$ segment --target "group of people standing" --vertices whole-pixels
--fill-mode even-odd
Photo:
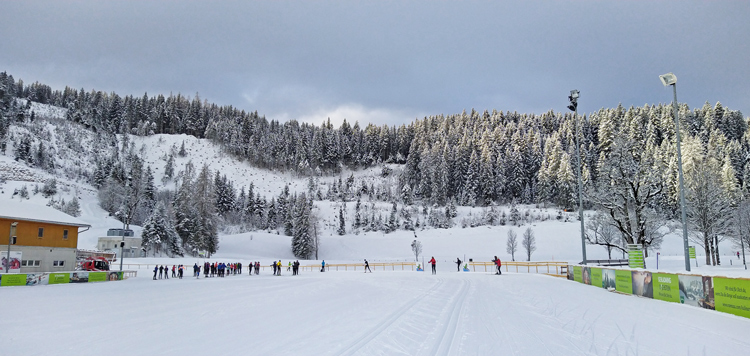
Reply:
[[[491,260],[496,267],[496,273],[494,274],[498,275],[502,274],[501,269],[502,264],[500,259],[497,256],[493,256],[495,257]],[[431,265],[432,269],[432,274],[436,274],[436,261],[434,257],[434,256],[428,261]],[[457,271],[460,272],[461,270],[461,264],[464,262],[459,259],[461,258],[456,258],[458,259],[454,262],[457,264]],[[366,261],[365,259],[365,263],[367,263]]]
[[[205,278],[218,276],[223,277],[228,274],[242,274],[242,263],[221,263],[217,262],[213,263],[205,262],[202,267],[196,263],[193,268],[194,272],[193,276],[197,278],[200,276],[201,268],[203,268]],[[153,279],[156,280],[158,274],[158,279],[169,279],[169,266],[165,265],[162,266],[158,265],[154,267],[154,274]],[[184,265],[173,265],[171,269],[172,277],[181,279],[183,275]],[[297,260],[293,262],[289,261],[287,267],[287,271],[291,271],[293,275],[299,275],[299,270],[300,262]],[[254,261],[248,268],[249,275],[259,275],[261,265],[259,261]],[[282,265],[281,260],[272,262],[271,266],[273,269],[273,275],[281,276]],[[502,274],[501,269],[502,264],[499,258],[495,255],[492,261],[496,266],[496,274]],[[436,274],[436,261],[433,255],[429,261],[432,268],[432,274]],[[365,273],[372,271],[366,258],[364,264]],[[324,259],[321,264],[321,272],[325,272],[326,264]],[[456,262],[459,273],[462,261],[457,258]]]
[[[157,272],[158,274],[158,279],[169,279],[169,272],[170,268],[166,265],[160,266],[162,265],[156,265],[153,270],[154,272],[153,279],[156,280],[157,278]],[[171,269],[172,278],[177,278],[182,279],[184,267],[183,265],[173,265]]]
[[[205,278],[212,277],[224,277],[228,275],[242,274],[242,263],[221,263],[217,262],[213,263],[205,262],[203,266],[204,276]],[[195,276],[199,278],[200,272],[200,266],[194,265]]]

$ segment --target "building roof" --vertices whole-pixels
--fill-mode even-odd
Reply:
[[[11,200],[5,200],[0,205],[0,219],[38,222],[62,225],[82,227],[90,227],[91,225],[81,220],[50,207],[27,202],[22,202]]]

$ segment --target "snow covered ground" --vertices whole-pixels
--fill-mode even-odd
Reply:
[[[1,354],[38,355],[197,355],[201,354],[306,355],[714,355],[745,354],[750,347],[750,320],[727,314],[682,305],[623,295],[549,276],[507,273],[498,276],[487,273],[459,273],[443,269],[435,277],[428,272],[377,272],[370,274],[347,272],[305,272],[298,276],[245,275],[216,278],[153,280],[146,274],[120,282],[1,288],[2,300],[14,307],[3,307],[3,319],[12,325],[9,332],[0,333]]]
[[[438,276],[423,272],[304,272],[299,276],[272,277],[267,270],[259,276],[152,281],[149,270],[155,264],[202,264],[203,259],[156,257],[123,260],[128,270],[140,268],[138,277],[119,282],[0,288],[1,314],[10,331],[0,333],[0,354],[41,355],[251,354],[256,355],[476,355],[497,354],[520,355],[713,355],[744,354],[749,348],[750,319],[704,309],[614,293],[554,277],[522,273],[506,273],[499,277],[482,272],[456,273],[453,261],[458,257],[463,260],[488,261],[497,254],[504,262],[512,259],[504,247],[509,229],[520,235],[531,226],[538,242],[532,261],[581,261],[580,225],[575,221],[542,220],[519,227],[502,226],[461,228],[460,220],[482,211],[460,206],[452,229],[417,229],[416,238],[422,242],[425,260],[434,255],[438,261]],[[175,160],[178,172],[189,160],[227,174],[238,186],[255,184],[256,191],[269,197],[277,195],[286,183],[294,191],[305,191],[307,179],[258,169],[232,160],[209,142],[186,136],[156,136],[131,140],[160,177],[167,151],[184,143],[189,156]],[[331,263],[413,261],[410,244],[415,238],[414,231],[336,235],[338,203],[316,202],[317,213],[322,217],[319,259],[301,263],[318,265],[322,258]],[[220,235],[219,251],[211,261],[240,262],[261,261],[262,266],[280,258],[285,265],[292,258],[290,237],[266,232],[250,232]],[[58,177],[58,199],[80,198],[81,219],[93,227],[80,235],[78,248],[92,249],[108,229],[123,226],[98,206],[95,190],[90,186]],[[0,186],[0,200],[22,201],[14,192],[26,185],[30,191],[51,175],[14,161],[9,155],[0,155],[0,175],[8,180]],[[685,272],[680,231],[668,234],[659,250],[649,252],[648,269],[656,272],[656,251],[659,255],[658,271]],[[727,241],[721,243],[722,267],[704,266],[702,252],[698,250],[697,274],[750,278],[733,254],[736,248]],[[602,247],[587,246],[588,259],[604,259],[608,256]],[[556,210],[526,206],[518,208],[536,215],[557,215]],[[353,173],[359,178],[377,180],[378,168]],[[49,199],[34,193],[24,204],[45,205]],[[519,261],[527,259],[521,247],[514,257]],[[391,205],[376,203],[387,214]],[[354,202],[348,203],[347,214],[352,214]],[[173,188],[173,180],[158,188]],[[321,184],[335,180],[330,177],[320,180]]]

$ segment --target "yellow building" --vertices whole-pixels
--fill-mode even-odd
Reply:
[[[90,225],[76,218],[50,207],[38,205],[28,202],[20,202],[12,200],[0,202],[0,247],[0,255],[3,259],[7,258],[9,243],[11,260],[10,272],[30,273],[45,272],[68,271],[74,270],[76,266],[76,252],[79,233],[88,230]],[[2,272],[6,272],[2,261]],[[13,268],[20,266],[20,271]]]

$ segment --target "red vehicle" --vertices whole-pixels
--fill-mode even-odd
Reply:
[[[81,269],[85,271],[109,271],[109,262],[103,257],[88,257],[81,265]]]

